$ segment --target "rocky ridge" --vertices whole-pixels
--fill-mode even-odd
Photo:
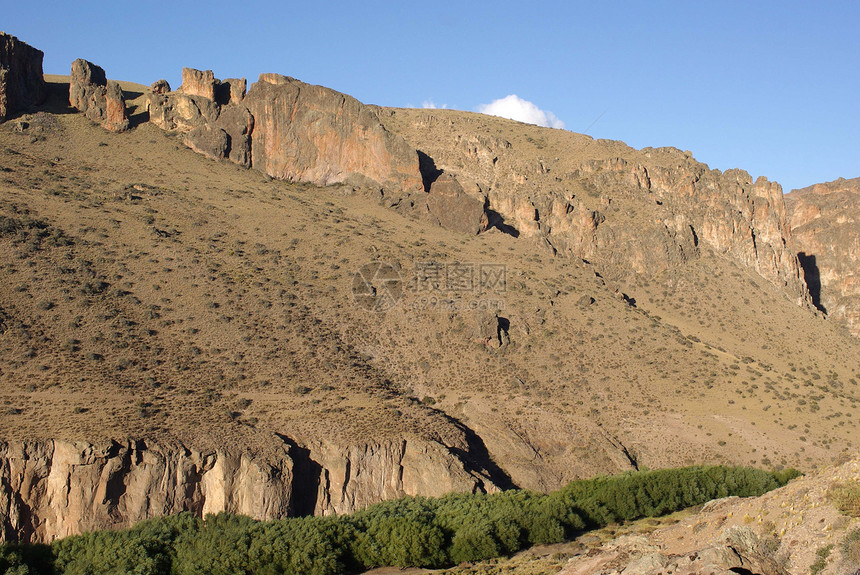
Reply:
[[[607,277],[619,282],[634,276],[679,275],[686,262],[696,258],[703,245],[755,271],[799,304],[809,300],[795,254],[786,246],[791,236],[780,186],[761,177],[754,181],[744,170],[715,171],[694,160],[689,153],[671,148],[634,150],[620,142],[596,141],[584,135],[556,130],[546,130],[505,120],[512,135],[521,130],[525,137],[507,139],[489,132],[480,115],[446,110],[385,109],[379,114],[386,126],[436,161],[437,167],[456,177],[471,194],[486,198],[492,226],[517,236],[537,238],[555,252],[590,261]]]
[[[798,252],[806,280],[817,307],[829,317],[843,324],[856,336],[860,336],[860,228],[860,178],[841,179],[793,191],[785,196],[792,232],[791,248]]]
[[[449,229],[474,234],[487,228],[482,202],[457,191],[432,193],[431,182],[421,170],[417,151],[381,124],[374,109],[349,96],[324,87],[310,85],[280,74],[264,73],[247,91],[245,79],[217,80],[212,72],[184,68],[182,86],[175,92],[165,91],[165,84],[154,85],[148,101],[150,121],[164,130],[184,133],[184,143],[197,152],[216,160],[226,160],[261,171],[274,178],[320,185],[347,184],[378,194]]]

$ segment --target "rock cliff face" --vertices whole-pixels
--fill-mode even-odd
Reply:
[[[347,513],[376,502],[406,495],[440,495],[454,490],[471,492],[497,489],[490,479],[465,469],[464,464],[441,444],[404,440],[343,448],[319,443],[309,449],[275,440],[281,446],[264,458],[225,451],[196,451],[180,445],[149,445],[143,441],[94,445],[87,442],[49,441],[0,444],[0,541],[44,542],[90,530],[130,526],[142,519],[185,511],[201,514],[228,512],[246,515],[263,520],[300,514]]]
[[[184,68],[183,85],[177,92],[152,93],[149,104],[151,121],[165,130],[187,132],[185,142],[193,149],[215,159],[227,159],[264,172],[274,178],[325,185],[344,182],[353,178],[372,181],[386,188],[409,192],[423,190],[417,152],[397,136],[385,130],[373,110],[345,94],[276,74],[264,74],[247,92],[245,79],[216,80],[211,70],[205,72]]]
[[[717,171],[694,160],[689,153],[672,148],[634,150],[620,142],[600,140],[569,132],[542,129],[475,114],[442,110],[386,110],[379,114],[386,126],[435,160],[438,167],[456,178],[470,195],[487,197],[491,225],[520,237],[536,237],[556,251],[595,263],[601,274],[619,281],[632,274],[675,274],[705,246],[754,270],[800,304],[809,300],[796,256],[787,246],[790,232],[780,186],[763,178],[754,181],[744,170]]]
[[[43,52],[34,48],[19,40],[14,36],[0,32],[0,122],[4,121],[13,113],[24,110],[43,101],[47,94],[46,85],[44,81],[42,68]]]
[[[352,175],[360,175],[390,188],[420,191],[423,187],[417,152],[408,146],[403,139],[388,132],[381,124],[373,111],[354,98],[323,87],[306,84],[294,79],[274,74],[263,74],[258,82],[252,85],[244,101],[256,121],[252,136],[252,165],[275,178],[326,185],[345,181]]]
[[[102,125],[107,131],[120,132],[129,128],[129,121],[121,88],[117,82],[106,79],[105,71],[100,67],[82,59],[78,59],[73,62],[71,70],[69,101],[71,106],[82,112],[91,120]]]
[[[754,271],[783,290],[799,304],[806,300],[806,290],[796,255],[786,246],[791,235],[780,185],[761,177],[755,181],[743,170],[713,171],[679,151],[671,149],[645,150],[644,154],[656,158],[660,163],[632,163],[619,158],[585,163],[570,176],[584,188],[594,188],[609,196],[608,208],[616,197],[647,204],[651,215],[651,225],[636,230],[636,237],[631,237],[609,221],[610,234],[600,234],[598,224],[605,223],[595,211],[585,221],[585,225],[572,225],[559,239],[578,256],[607,263],[611,267],[628,267],[640,273],[668,270],[697,255],[700,243],[729,257]],[[614,261],[619,243],[611,240],[621,232],[623,242],[631,251],[627,261]],[[582,241],[583,229],[595,239],[591,242]],[[567,241],[571,234],[574,240],[572,244]]]
[[[856,336],[860,336],[860,178],[841,179],[793,191],[784,197],[790,216],[793,249],[798,252],[814,303],[829,317],[843,323]]]

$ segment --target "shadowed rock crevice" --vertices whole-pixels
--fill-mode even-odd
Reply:
[[[288,445],[288,453],[293,462],[293,480],[290,501],[290,508],[293,515],[298,516],[308,516],[313,515],[317,505],[317,501],[320,490],[320,485],[323,468],[318,462],[313,460],[309,449],[298,445],[295,441],[282,434],[275,434]]]
[[[515,238],[519,237],[520,233],[515,227],[505,222],[505,218],[497,212],[487,207],[486,212],[488,216],[488,228],[494,228],[505,234],[509,235]]]
[[[803,252],[798,252],[797,256],[801,267],[803,271],[804,276],[813,304],[817,309],[826,314],[827,312],[821,301],[821,284],[820,271],[818,267],[815,255],[807,254]]]
[[[419,160],[419,169],[421,173],[424,188],[425,192],[429,193],[432,185],[443,172],[441,169],[437,168],[434,160],[428,155],[419,149],[417,152]]]
[[[494,461],[483,440],[477,433],[458,419],[442,411],[434,410],[441,414],[452,424],[463,432],[468,446],[467,451],[453,446],[449,448],[465,465],[466,471],[476,475],[485,475],[489,478],[493,485],[503,490],[514,489],[518,488],[508,473]]]

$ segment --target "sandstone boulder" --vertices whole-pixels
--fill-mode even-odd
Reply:
[[[220,108],[215,101],[201,96],[189,95],[179,92],[172,92],[164,94],[150,93],[147,105],[150,121],[161,129],[168,131],[188,132],[198,127],[213,123],[219,116]]]
[[[488,219],[483,202],[466,194],[461,185],[454,177],[448,174],[442,174],[432,183],[427,199],[427,210],[434,221],[445,228],[464,233],[474,235],[487,229]]]
[[[402,138],[387,131],[372,108],[349,96],[324,87],[306,84],[295,79],[274,74],[262,74],[259,81],[251,86],[243,102],[254,118],[254,128],[251,134],[252,166],[275,178],[325,185],[344,182],[356,173],[378,183],[383,187],[403,192],[423,190],[418,155]]]
[[[118,132],[128,129],[129,123],[122,91],[118,83],[106,79],[105,71],[100,67],[82,59],[78,59],[73,62],[71,71],[69,99],[71,106],[82,112],[91,120],[100,124],[109,131]]]
[[[190,148],[196,152],[215,160],[219,160],[227,158],[229,151],[229,138],[226,132],[222,129],[214,127],[210,125],[206,125],[195,128],[187,133],[183,141]]]
[[[171,87],[167,80],[163,79],[159,79],[150,86],[150,89],[153,94],[158,94],[160,95],[165,94],[171,91]]]
[[[47,91],[42,69],[43,53],[10,35],[0,32],[0,122],[4,121],[16,112],[25,110],[44,101]]]
[[[212,70],[202,71],[185,67],[182,72],[182,84],[179,89],[181,93],[191,96],[200,96],[214,101],[216,98],[216,81]]]

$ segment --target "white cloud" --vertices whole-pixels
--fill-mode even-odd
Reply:
[[[429,109],[447,109],[447,104],[438,105],[431,99],[427,99],[422,104],[422,108]]]
[[[485,104],[478,107],[478,112],[542,126],[563,129],[565,124],[551,112],[542,110],[533,103],[523,99],[514,94],[495,100],[489,104]]]

